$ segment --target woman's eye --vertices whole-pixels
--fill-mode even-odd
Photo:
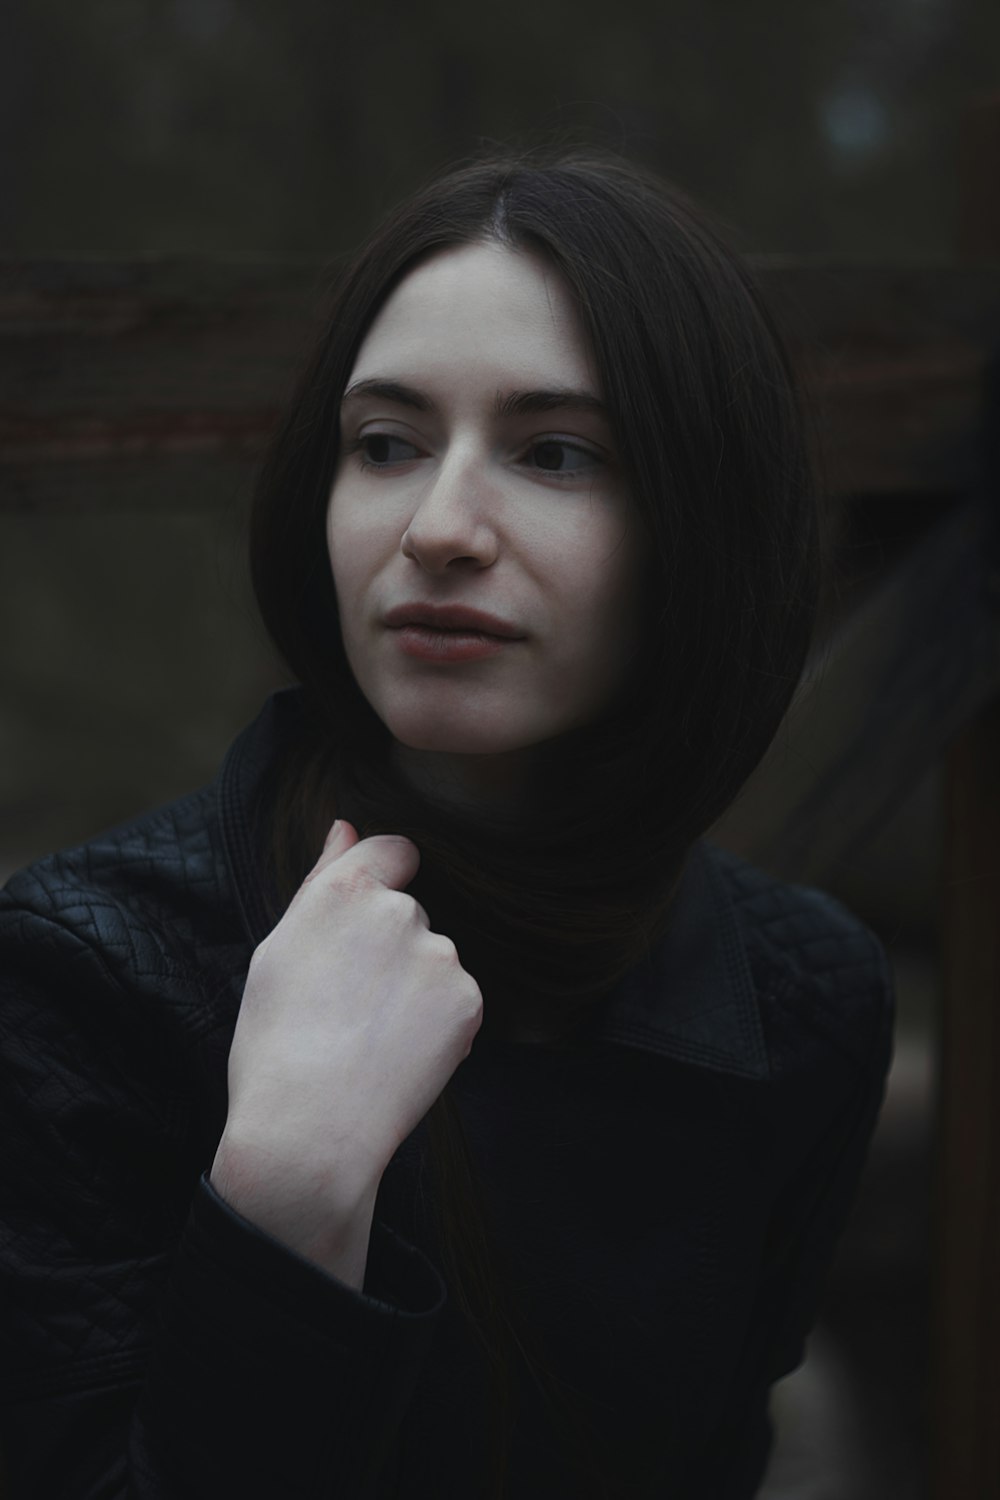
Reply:
[[[576,473],[597,467],[601,461],[598,456],[589,450],[563,440],[547,439],[534,445],[529,454],[529,461],[531,465],[546,472],[567,474]]]
[[[419,455],[415,445],[401,438],[382,433],[373,433],[361,437],[355,446],[362,456],[362,467],[384,468],[399,463],[406,462]]]

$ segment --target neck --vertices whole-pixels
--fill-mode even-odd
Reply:
[[[415,750],[394,741],[390,755],[403,780],[429,801],[458,812],[519,815],[528,810],[536,782],[537,758],[528,750],[500,755],[461,755]]]

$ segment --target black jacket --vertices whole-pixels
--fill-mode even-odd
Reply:
[[[296,723],[296,694],[283,693],[235,743],[213,785],[74,850],[49,857],[14,876],[0,899],[3,1373],[6,1447],[15,1500],[95,1500],[99,1497],[465,1500],[484,1495],[484,1364],[447,1292],[421,1177],[422,1126],[398,1151],[381,1182],[364,1292],[352,1291],[231,1212],[205,1180],[226,1115],[226,1060],[251,951],[267,930],[252,829],[263,777]],[[618,1478],[620,1495],[681,1500],[747,1500],[758,1488],[769,1454],[768,1385],[798,1365],[837,1238],[848,1216],[882,1098],[890,1056],[893,1003],[885,956],[871,934],[826,895],[777,882],[706,844],[687,867],[668,937],[605,1007],[597,1033],[568,1051],[509,1043],[476,1044],[455,1078],[459,1107],[520,1291],[554,1373],[577,1393],[597,1455]],[[587,1483],[566,1466],[543,1404],[526,1381],[516,1422],[509,1494],[516,1500],[585,1495]]]

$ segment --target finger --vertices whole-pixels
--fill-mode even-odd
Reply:
[[[333,821],[324,840],[324,851],[343,839],[354,827],[345,820],[337,818]]]
[[[302,888],[309,885],[325,869],[349,849],[359,842],[359,836],[353,825],[346,821],[338,819],[333,822],[326,836],[322,850],[315,864],[302,881]]]
[[[403,835],[377,834],[356,842],[340,856],[330,860],[324,867],[330,877],[347,881],[359,875],[365,876],[389,888],[401,891],[413,880],[419,867],[420,859],[416,845]]]
[[[323,868],[334,859],[338,858],[360,841],[356,828],[349,822],[343,819],[335,819],[325,838],[323,849],[317,862],[317,868]]]

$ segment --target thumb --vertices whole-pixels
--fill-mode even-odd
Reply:
[[[357,846],[345,850],[343,863],[331,872],[331,879],[339,879],[342,871],[345,880],[356,881],[359,875],[388,888],[402,892],[416,876],[420,863],[420,856],[416,845],[407,836],[395,834],[375,834],[357,842]],[[327,858],[319,868],[318,872],[334,863],[333,859]]]
[[[337,819],[332,824],[326,836],[322,850],[315,864],[303,880],[303,886],[308,884],[346,852],[360,841],[359,836],[354,826],[345,820]]]
[[[322,851],[317,862],[316,870],[323,868],[342,855],[360,841],[356,828],[344,819],[335,819],[326,836]]]
[[[324,841],[324,852],[333,846],[345,848],[358,841],[357,831],[352,824],[342,819],[334,819]]]

